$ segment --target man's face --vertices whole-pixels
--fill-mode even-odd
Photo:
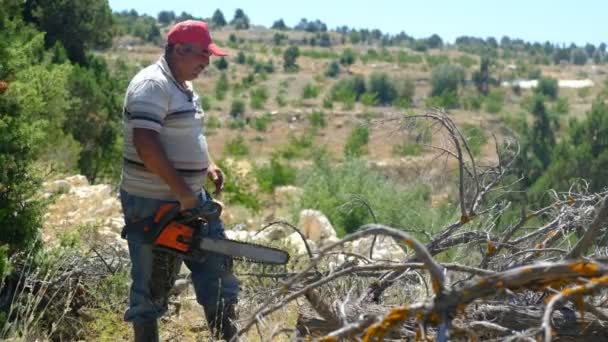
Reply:
[[[198,77],[201,72],[209,65],[210,59],[210,53],[207,49],[202,47],[202,44],[178,44],[176,47],[178,68],[179,68],[181,76],[184,80],[192,80]]]

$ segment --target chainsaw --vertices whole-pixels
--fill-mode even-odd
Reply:
[[[283,265],[289,261],[289,254],[283,250],[251,243],[210,236],[210,228],[220,223],[220,215],[223,207],[218,201],[208,200],[199,207],[181,211],[178,203],[170,203],[162,205],[153,217],[146,218],[123,229],[123,237],[137,231],[141,234],[143,233],[144,241],[151,242],[156,248],[177,254],[186,259],[197,260],[204,260],[207,253],[220,254],[231,258],[266,264]]]

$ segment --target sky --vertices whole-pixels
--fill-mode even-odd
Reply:
[[[184,11],[198,17],[210,17],[216,9],[220,9],[228,21],[232,18],[236,9],[241,8],[248,16],[252,24],[270,27],[275,20],[282,18],[288,26],[294,26],[302,19],[323,21],[331,29],[344,25],[354,28],[379,29],[383,32],[395,34],[403,31],[416,38],[424,38],[436,33],[446,41],[453,42],[456,37],[464,35],[486,38],[492,36],[499,40],[504,35],[533,42],[546,42],[583,45],[589,43],[597,45],[602,42],[608,42],[608,0],[452,0],[374,0],[370,1],[350,0],[308,0],[304,1],[274,0],[174,0],[170,1],[148,0],[109,0],[110,7],[115,11],[135,9],[138,13],[156,16],[161,10],[172,10],[178,15]]]

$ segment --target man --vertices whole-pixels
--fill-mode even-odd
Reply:
[[[135,341],[158,341],[157,319],[166,312],[169,293],[183,261],[174,255],[155,250],[135,227],[142,218],[153,216],[161,205],[170,202],[179,203],[182,210],[194,208],[207,200],[208,196],[202,186],[206,176],[214,182],[216,195],[222,191],[224,181],[222,171],[211,161],[202,127],[203,114],[198,95],[193,91],[191,82],[209,65],[210,56],[226,56],[225,52],[213,44],[206,22],[189,20],[177,24],[169,31],[164,55],[155,63],[140,71],[131,81],[127,90],[124,105],[124,157],[121,187],[121,201],[126,224],[125,229],[132,264],[129,308],[125,314],[125,320],[133,323]],[[236,329],[233,323],[239,285],[231,270],[231,261],[224,257],[211,255],[203,262],[184,261],[192,273],[192,280],[198,302],[202,305],[210,328],[216,336],[228,340],[235,335]],[[212,236],[224,236],[223,225],[209,229]]]

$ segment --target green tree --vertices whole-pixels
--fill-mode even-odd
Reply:
[[[554,101],[558,96],[559,87],[558,86],[558,81],[555,79],[547,77],[543,77],[538,81],[538,85],[535,89],[535,93],[545,96]]]
[[[70,60],[80,64],[86,64],[86,50],[92,48],[103,48],[111,46],[112,30],[112,13],[107,0],[56,0],[52,1],[38,0],[26,0],[26,8],[31,11],[30,15],[41,30],[46,32],[45,39],[47,47],[51,47],[58,41],[62,43],[66,50]]]
[[[233,18],[229,24],[234,25],[237,30],[244,30],[249,29],[250,24],[248,16],[245,14],[243,10],[239,8],[235,10],[235,13]]]
[[[298,58],[300,54],[299,50],[297,46],[291,46],[286,49],[285,50],[283,55],[284,65],[284,70],[287,71],[296,71],[300,68],[297,64],[297,58]]]
[[[367,91],[370,93],[375,93],[380,104],[384,105],[388,105],[392,103],[397,97],[397,91],[395,86],[392,81],[386,73],[380,73],[376,72],[371,74],[368,82]]]
[[[573,49],[571,52],[571,57],[570,59],[573,64],[578,65],[585,65],[587,62],[589,56],[585,50],[581,48],[576,48],[578,49]]]
[[[276,20],[271,27],[272,29],[281,30],[285,30],[289,29],[285,23],[284,23],[283,19],[278,19],[280,20]]]
[[[175,22],[175,13],[172,11],[160,11],[158,14],[157,19],[159,23],[166,25],[171,24],[174,20]]]
[[[453,93],[457,93],[460,85],[463,81],[464,77],[464,70],[460,66],[449,64],[441,64],[434,68],[431,73],[431,96],[442,96],[445,92]]]
[[[351,65],[355,62],[356,57],[354,51],[351,49],[345,49],[342,53],[339,60],[342,65],[347,67]]]
[[[480,94],[484,95],[488,95],[489,91],[490,75],[490,70],[491,62],[488,57],[482,57],[480,64],[480,69],[473,74],[473,80]]]
[[[220,9],[216,9],[212,16],[211,21],[212,25],[216,27],[222,27],[226,25],[227,23],[223,14],[221,10]]]

